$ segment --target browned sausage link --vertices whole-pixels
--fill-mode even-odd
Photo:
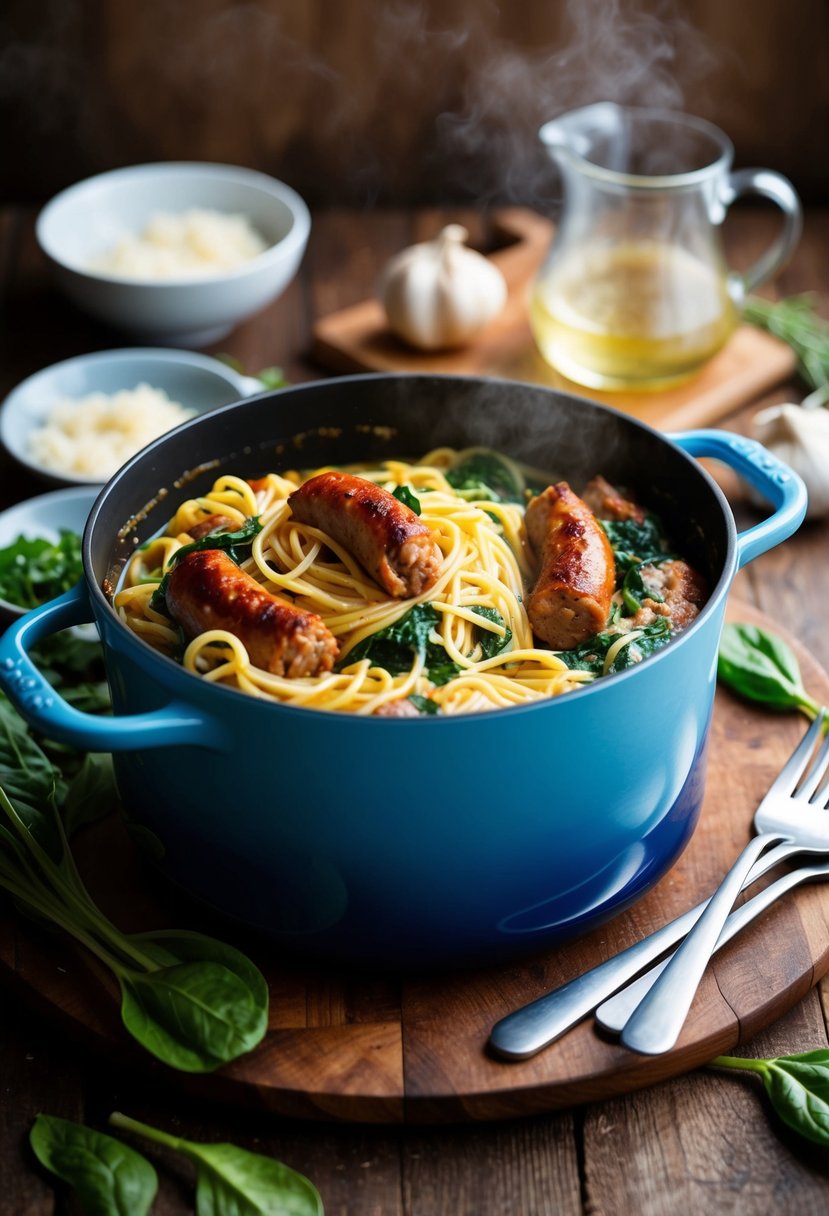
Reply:
[[[641,524],[646,517],[646,511],[636,503],[624,497],[618,489],[612,485],[602,475],[597,475],[585,487],[581,497],[598,519],[621,520],[632,520]]]
[[[229,531],[234,530],[234,521],[222,514],[212,514],[188,529],[187,533],[193,541],[198,541],[210,533],[218,530]]]
[[[526,513],[527,536],[540,561],[540,570],[534,589],[527,602],[527,611],[533,632],[555,649],[571,649],[600,631],[606,625],[615,584],[615,561],[607,536],[587,505],[572,491],[565,481],[548,488],[529,503]]]
[[[190,638],[212,629],[226,630],[238,638],[246,648],[252,664],[275,675],[291,677],[312,676],[331,670],[337,654],[337,641],[316,614],[298,609],[287,601],[268,592],[254,578],[243,571],[222,550],[206,549],[186,554],[170,573],[166,596],[168,610]]]
[[[300,522],[317,528],[347,549],[390,596],[401,598],[418,595],[435,584],[443,557],[429,529],[412,510],[389,493],[366,479],[335,471],[318,474],[301,485],[288,498],[294,517]]]

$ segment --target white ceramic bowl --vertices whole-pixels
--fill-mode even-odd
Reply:
[[[99,491],[97,487],[78,486],[58,490],[25,500],[0,513],[0,549],[4,549],[16,542],[21,535],[31,540],[44,539],[54,543],[58,541],[61,530],[67,530],[82,535],[90,511]],[[28,609],[0,597],[0,626],[23,615]]]
[[[39,215],[36,230],[38,242],[53,265],[58,284],[74,303],[104,322],[147,340],[167,345],[202,346],[220,339],[244,318],[262,309],[285,289],[297,271],[308,240],[311,219],[303,199],[288,186],[262,173],[234,166],[183,162],[132,166],[96,176],[69,187],[49,202]],[[113,247],[123,236],[140,233],[154,212],[179,212],[196,207],[244,215],[270,245],[263,253],[236,268],[216,275],[147,281],[132,279],[89,269],[90,262]]]
[[[84,398],[95,391],[110,395],[121,389],[132,389],[143,383],[166,392],[167,397],[199,414],[264,390],[261,381],[240,374],[217,359],[187,351],[144,348],[88,353],[47,367],[24,380],[10,393],[0,409],[0,441],[18,462],[49,482],[60,485],[102,485],[109,476],[88,477],[55,471],[40,464],[30,455],[29,444],[32,431],[45,423],[54,405],[60,400]]]

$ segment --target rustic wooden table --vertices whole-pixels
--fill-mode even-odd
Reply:
[[[42,1110],[102,1127],[113,1108],[195,1139],[228,1140],[277,1156],[314,1179],[330,1213],[470,1216],[683,1213],[825,1213],[829,1208],[829,1153],[800,1141],[773,1119],[757,1083],[742,1075],[699,1072],[620,1099],[507,1123],[435,1128],[365,1127],[302,1123],[198,1102],[153,1079],[120,1072],[58,1040],[52,1024],[8,995],[0,1003],[0,1210],[10,1216],[37,1216],[74,1210],[34,1165],[26,1140],[34,1115]],[[325,374],[306,359],[312,320],[369,295],[385,258],[412,240],[433,232],[444,217],[438,212],[334,212],[318,214],[302,272],[283,298],[220,345],[252,371],[278,363],[293,382]],[[0,396],[36,369],[75,354],[125,344],[121,337],[87,321],[53,292],[33,236],[31,215],[0,212]],[[739,575],[733,591],[785,625],[824,666],[829,667],[826,605],[829,601],[829,524],[809,523],[788,543],[760,559]],[[825,983],[744,1049],[744,1054],[770,1056],[827,1046],[829,983]],[[798,254],[777,285],[781,294],[815,290],[824,315],[829,305],[829,211],[810,212]],[[747,264],[766,243],[774,220],[764,212],[746,210],[730,220],[726,237],[733,264]],[[153,1211],[161,1216],[192,1212],[191,1177],[170,1162]],[[0,502],[12,502],[40,490],[19,470],[3,460]],[[759,405],[790,399],[802,389],[790,384],[722,422],[741,430]],[[455,215],[477,231],[475,216]],[[734,490],[735,512],[745,512]]]

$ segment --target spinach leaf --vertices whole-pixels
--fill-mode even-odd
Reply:
[[[14,711],[0,700],[0,779],[14,792],[18,805],[14,806],[0,785],[0,884],[27,913],[46,925],[59,927],[76,938],[108,967],[118,981],[122,992],[122,1019],[127,1030],[160,1060],[185,1072],[208,1072],[256,1046],[267,1030],[268,987],[253,963],[237,950],[202,935],[172,930],[153,934],[123,935],[96,907],[78,875],[57,809],[55,771]],[[107,779],[100,771],[93,778],[88,771],[75,787],[69,825],[100,806]]]
[[[88,753],[84,757],[80,767],[68,786],[60,811],[67,839],[71,838],[80,827],[96,821],[109,813],[116,805],[117,795],[111,754]]]
[[[23,608],[33,608],[54,598],[73,587],[82,578],[81,538],[77,533],[61,529],[58,541],[54,543],[44,538],[28,539],[21,535],[14,543],[0,550],[0,597]]]
[[[773,1107],[784,1123],[806,1139],[822,1145],[829,1145],[829,1048],[804,1053],[768,1059],[760,1059],[720,1056],[711,1063],[715,1067],[759,1072]]]
[[[408,699],[418,710],[419,714],[430,715],[434,715],[439,712],[439,708],[436,702],[428,697],[417,694],[410,694]]]
[[[665,602],[660,593],[646,584],[642,576],[643,563],[636,562],[628,567],[622,580],[621,588],[624,605],[631,615],[635,615],[643,605],[644,598],[648,598],[657,603]]]
[[[414,655],[426,659],[430,632],[440,623],[440,615],[431,605],[423,603],[416,605],[391,625],[366,638],[355,646],[343,659],[342,665],[347,666],[366,657],[375,665],[383,668],[393,675],[410,670]],[[439,647],[441,655],[446,658],[445,651]]]
[[[463,497],[503,502],[514,502],[523,503],[525,499],[525,482],[516,465],[496,451],[480,448],[462,454],[458,462],[446,474],[447,480]]]
[[[155,1169],[143,1156],[114,1138],[79,1124],[54,1116],[38,1114],[28,1140],[38,1160],[45,1168],[74,1188],[86,1216],[146,1216],[156,1195],[158,1182]]]
[[[430,632],[439,625],[441,617],[437,610],[429,604],[418,604],[391,625],[358,643],[342,660],[341,667],[365,658],[394,675],[409,671],[414,656],[421,657],[431,682],[438,686],[448,683],[460,673],[461,667],[448,656],[442,644],[430,640]],[[512,633],[508,628],[504,639],[487,629],[478,629],[475,638],[480,644],[484,657],[492,657],[511,643]],[[503,617],[493,608],[480,606],[473,609],[477,614],[503,625]]]
[[[393,492],[393,496],[414,512],[417,516],[421,516],[421,506],[419,498],[414,494],[408,486],[404,485],[400,485],[395,488]]]
[[[244,1149],[230,1143],[202,1144],[171,1135],[114,1111],[109,1120],[111,1125],[144,1137],[181,1154],[196,1165],[196,1216],[322,1216],[323,1208],[321,1197],[309,1179],[274,1159]]]
[[[617,550],[626,555],[635,554],[640,563],[655,558],[664,560],[666,553],[666,542],[660,521],[653,513],[647,513],[641,522],[634,519],[612,520],[602,518],[599,522],[607,535],[615,554]]]
[[[510,646],[512,639],[512,632],[507,626],[503,638],[490,630],[482,629],[476,629],[476,640],[480,646],[485,659],[491,658]],[[494,608],[482,606],[476,606],[472,609],[476,614],[498,625],[505,626],[504,617]]]
[[[606,673],[604,667],[608,652],[612,646],[622,635],[618,632],[603,631],[571,650],[557,652],[558,656],[570,669],[590,671],[598,675],[617,673],[636,664],[666,644],[671,638],[670,624],[666,618],[660,617],[640,631],[638,637],[620,649]]]
[[[155,611],[166,612],[166,592],[171,571],[180,560],[192,552],[219,549],[225,551],[236,564],[240,564],[248,555],[248,551],[256,536],[263,529],[258,516],[250,516],[240,528],[233,530],[217,528],[198,540],[183,546],[174,553],[165,574],[150,600],[150,605]]]
[[[62,857],[62,846],[54,815],[55,795],[61,775],[32,736],[26,723],[5,698],[0,698],[0,786],[14,803],[17,814],[25,829],[56,862]]]
[[[267,1028],[268,989],[262,974],[244,954],[223,942],[195,932],[166,930],[128,936],[129,944],[151,960],[158,968],[147,973],[127,972],[122,979],[122,1018],[127,1029],[147,1050],[167,1064],[185,1072],[208,1072],[251,1049],[262,1039]]]
[[[264,388],[275,389],[286,387],[289,383],[282,369],[277,366],[271,366],[262,369],[252,377],[260,380]],[[235,370],[241,375],[248,375],[241,361],[227,353],[222,353],[216,356],[219,360]]]
[[[813,719],[821,707],[806,691],[796,657],[784,641],[772,633],[744,623],[727,623],[723,629],[718,656],[718,678],[737,694],[776,710],[799,709]]]

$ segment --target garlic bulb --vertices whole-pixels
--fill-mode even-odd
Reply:
[[[453,224],[444,228],[435,240],[408,247],[393,257],[386,267],[380,286],[380,294],[391,329],[409,344],[423,350],[439,350],[462,346],[469,341],[503,309],[507,295],[507,287],[501,271],[483,256],[464,245],[469,233],[461,225]]]
[[[753,436],[802,477],[808,490],[807,518],[818,518],[829,514],[829,410],[822,408],[807,408],[793,404],[785,404],[770,407],[756,414],[752,421]]]

